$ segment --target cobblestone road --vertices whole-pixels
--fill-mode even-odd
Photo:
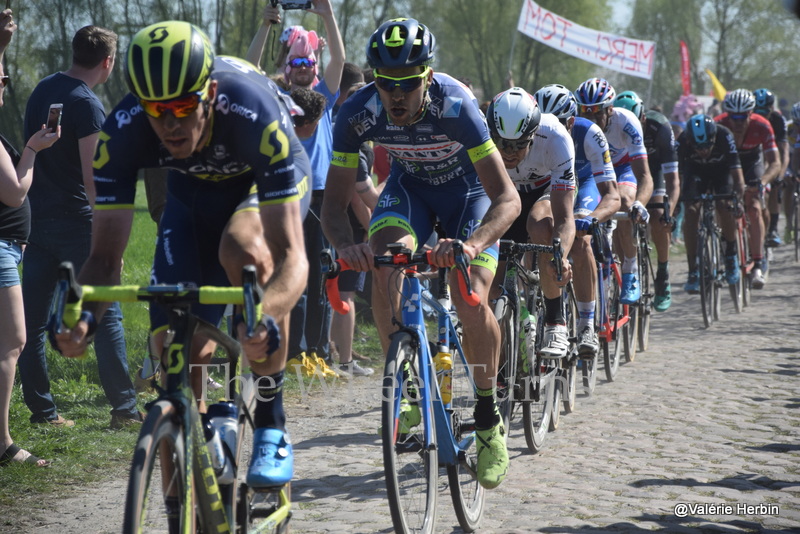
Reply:
[[[686,273],[683,260],[673,262],[674,303],[671,310],[654,318],[649,350],[621,368],[616,383],[605,383],[600,377],[594,397],[579,396],[576,412],[562,418],[560,428],[549,435],[546,448],[538,455],[528,454],[521,430],[512,426],[509,444],[512,461],[508,479],[488,495],[481,533],[714,532],[800,532],[800,296],[800,264],[793,263],[787,246],[777,250],[767,288],[754,294],[752,306],[742,315],[735,315],[727,295],[723,295],[723,319],[709,330],[702,329],[699,297],[686,295],[681,288]],[[349,386],[319,391],[287,403],[296,457],[292,533],[365,533],[392,532],[384,485],[380,444],[376,431],[379,424],[379,377],[357,379]],[[21,532],[54,530],[60,534],[120,531],[125,480],[111,481],[53,505],[59,513],[20,519]],[[440,495],[437,533],[460,532],[448,495]]]

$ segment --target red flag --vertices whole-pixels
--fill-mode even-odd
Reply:
[[[681,76],[683,92],[683,95],[687,95],[691,94],[690,62],[689,55],[689,50],[687,44],[682,40],[680,41],[681,63]]]

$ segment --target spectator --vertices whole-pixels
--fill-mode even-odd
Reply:
[[[91,89],[107,80],[114,67],[118,35],[109,30],[95,26],[86,26],[77,31],[72,40],[73,61],[68,70],[50,75],[38,83],[27,103],[24,127],[26,137],[39,130],[51,103],[63,103],[62,140],[52,149],[36,158],[34,183],[30,190],[32,221],[30,243],[25,255],[23,275],[23,296],[25,303],[25,320],[29,340],[19,360],[24,399],[32,414],[31,423],[48,423],[58,426],[73,426],[74,422],[59,416],[51,391],[45,352],[45,329],[59,263],[70,260],[78,272],[90,253],[92,214],[95,197],[92,164],[94,152],[105,117],[104,107]],[[120,303],[114,303],[96,330],[96,351],[99,377],[106,396],[111,405],[111,428],[117,428],[141,422],[142,416],[136,405],[136,394],[129,375]]]
[[[333,109],[333,113],[334,121],[340,105],[350,96],[352,90],[356,90],[365,85],[364,78],[361,68],[354,64],[349,62],[345,62],[339,87],[339,95]]]
[[[0,466],[16,463],[24,463],[42,467],[49,465],[49,461],[38,458],[14,443],[9,431],[9,410],[17,360],[25,343],[24,313],[18,268],[30,228],[30,203],[26,196],[32,182],[34,162],[39,152],[49,147],[58,140],[59,133],[46,130],[41,125],[28,141],[21,155],[0,135],[4,150],[0,150],[0,311],[0,385]],[[11,10],[7,9],[0,13],[0,100],[2,107],[7,79],[2,62],[2,56],[16,29]]]
[[[309,32],[300,27],[291,27],[284,32],[289,50],[286,56],[284,75],[292,90],[300,88],[311,89],[325,96],[326,102],[325,110],[313,134],[301,141],[311,161],[313,179],[311,209],[304,222],[305,245],[310,267],[307,288],[291,315],[289,338],[289,356],[302,360],[306,353],[313,359],[315,355],[329,360],[330,353],[330,333],[331,309],[329,304],[320,302],[321,289],[320,252],[329,246],[321,230],[320,213],[327,174],[332,154],[332,110],[337,99],[345,60],[344,46],[333,12],[330,0],[314,0],[312,8],[306,11],[319,15],[324,22],[330,59],[321,80],[317,78],[318,68],[316,52],[319,48],[320,41],[315,32]],[[263,22],[250,45],[246,60],[260,66],[264,48],[271,26],[282,19],[278,6],[267,5],[264,10]]]

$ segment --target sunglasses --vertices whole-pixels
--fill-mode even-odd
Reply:
[[[430,67],[426,67],[421,73],[414,75],[398,78],[378,74],[375,70],[375,83],[377,87],[387,92],[393,91],[398,86],[402,92],[407,93],[412,91],[420,87],[430,71]]]
[[[7,87],[10,83],[10,76],[6,75],[2,75],[4,76],[0,76],[0,84],[2,84],[2,87]]]
[[[730,119],[734,121],[744,121],[749,117],[749,113],[742,113],[740,114],[729,114]]]
[[[503,138],[497,137],[492,137],[492,139],[495,144],[501,151],[506,152],[515,152],[523,150],[530,146],[532,139],[520,140],[508,140]]]
[[[290,60],[288,64],[292,68],[299,68],[303,67],[308,68],[313,68],[317,62],[313,60],[308,58],[297,58]]]
[[[154,118],[159,118],[166,112],[171,112],[175,118],[184,118],[192,114],[198,107],[202,99],[202,92],[196,92],[178,98],[166,101],[151,101],[140,99],[140,103],[145,112],[150,116]]]
[[[580,104],[578,107],[580,115],[591,114],[597,114],[607,108],[606,104],[584,105]]]

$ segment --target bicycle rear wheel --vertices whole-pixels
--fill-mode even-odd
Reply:
[[[501,338],[499,367],[497,378],[497,389],[496,393],[498,409],[502,418],[507,436],[510,431],[510,421],[514,403],[515,382],[517,374],[517,365],[519,357],[519,343],[517,317],[507,295],[503,295],[496,301],[494,313],[500,328]]]
[[[485,490],[477,481],[477,449],[473,416],[476,397],[473,382],[461,354],[453,347],[452,398],[450,405],[450,418],[453,435],[459,449],[459,464],[447,465],[448,482],[455,512],[460,526],[466,532],[474,532],[481,520],[484,508]]]
[[[621,348],[623,343],[623,339],[627,333],[625,326],[620,326],[620,320],[624,313],[624,306],[620,301],[620,288],[619,281],[614,271],[612,271],[607,279],[608,284],[605,289],[607,297],[609,323],[612,325],[613,331],[610,341],[602,340],[601,345],[603,355],[605,375],[608,381],[614,381],[620,364]],[[633,307],[629,305],[629,309]]]
[[[650,318],[647,319],[646,324],[643,325],[642,312],[640,308],[636,306],[629,306],[629,320],[626,325],[625,332],[623,339],[623,352],[626,362],[634,362],[637,350],[646,351],[649,340],[649,332]],[[637,346],[642,341],[645,343],[644,348]],[[647,332],[642,334],[641,328],[647,328]]]
[[[628,329],[629,336],[633,334],[633,339],[628,341],[625,348],[626,361],[633,361],[635,357],[637,333],[638,333],[638,350],[643,352],[647,350],[649,343],[650,324],[652,316],[652,307],[654,296],[654,274],[647,240],[642,238],[640,241],[638,253],[639,270],[641,282],[641,297],[638,305],[630,310],[631,320]]]
[[[547,366],[543,365],[540,359],[535,355],[528,355],[531,362],[529,371],[523,376],[521,391],[522,395],[521,399],[523,415],[523,424],[526,442],[529,449],[532,453],[537,453],[543,448],[549,428],[553,407],[552,408],[554,387],[558,387],[555,381],[556,374]]]
[[[431,412],[420,405],[418,390],[419,347],[414,337],[406,332],[398,332],[393,336],[385,365],[382,389],[382,425],[381,430],[384,467],[388,498],[394,528],[397,533],[430,533],[434,531],[437,496],[438,460],[436,449],[435,420],[428,422],[433,430],[427,444],[423,431],[425,424],[424,419],[430,417]]]
[[[577,374],[578,356],[572,356],[564,365],[560,370],[557,378],[563,385],[566,392],[563,396],[564,413],[569,414],[575,412],[575,407],[577,392]]]
[[[162,400],[155,403],[149,410],[138,439],[129,477],[123,528],[123,534],[189,531],[194,531],[197,520],[191,489],[186,487],[186,457],[184,449],[184,437],[182,427],[177,423],[178,413],[174,405],[168,401]]]
[[[697,258],[699,274],[701,309],[705,327],[709,328],[714,320],[714,315],[713,308],[715,280],[716,276],[714,270],[712,237],[707,230],[701,232],[698,243]]]

